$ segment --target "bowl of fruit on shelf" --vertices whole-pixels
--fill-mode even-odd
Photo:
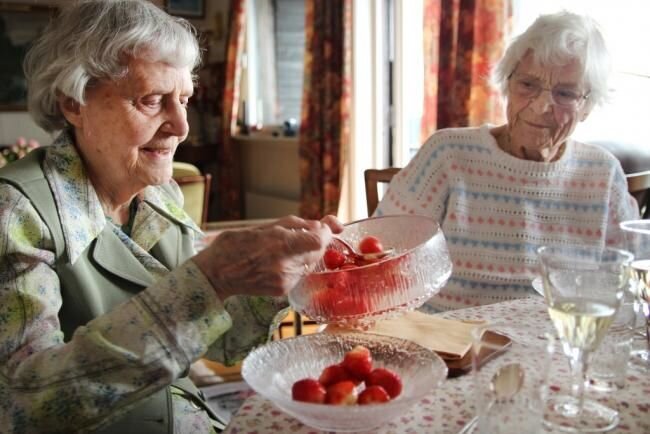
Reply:
[[[420,306],[443,287],[451,274],[452,266],[444,236],[437,222],[427,217],[411,215],[398,215],[364,219],[345,225],[344,231],[333,240],[326,250],[322,259],[299,282],[289,294],[289,300],[294,310],[319,323],[334,324],[363,329],[373,324],[376,320],[396,315]]]
[[[252,351],[243,362],[242,376],[252,389],[274,403],[277,407],[309,426],[326,431],[353,432],[370,430],[396,419],[427,395],[433,393],[447,376],[447,367],[441,358],[432,351],[408,340],[368,333],[351,332],[338,334],[325,332],[295,337],[271,342]]]

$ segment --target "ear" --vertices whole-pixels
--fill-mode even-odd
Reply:
[[[58,102],[59,108],[66,119],[69,123],[75,127],[81,127],[81,123],[82,121],[81,116],[80,103],[68,96],[61,94],[58,97]]]

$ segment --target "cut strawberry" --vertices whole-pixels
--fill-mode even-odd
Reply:
[[[324,403],[326,396],[326,389],[316,380],[311,378],[307,378],[295,382],[292,387],[292,396],[293,400],[314,403]]]
[[[358,345],[346,353],[343,360],[342,365],[353,377],[359,380],[365,380],[372,370],[372,357],[370,352],[365,346]]]
[[[335,405],[355,405],[357,402],[357,393],[355,384],[351,381],[343,381],[334,384],[328,387],[325,400],[325,403]]]
[[[325,368],[322,372],[319,378],[319,382],[325,387],[344,381],[352,381],[356,383],[354,384],[359,384],[360,382],[351,376],[351,375],[344,367],[339,364],[335,365],[331,365]]]
[[[358,404],[363,405],[381,403],[387,402],[391,399],[388,393],[380,386],[370,386],[361,392],[358,398]]]
[[[390,370],[383,368],[377,368],[371,371],[365,380],[367,386],[382,386],[392,399],[398,396],[402,390],[402,381],[398,374]]]

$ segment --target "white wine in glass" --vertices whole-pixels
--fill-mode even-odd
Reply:
[[[635,258],[632,264],[631,283],[630,287],[635,299],[635,310],[638,315],[642,313],[645,318],[645,323],[646,348],[634,351],[632,354],[632,360],[635,361],[634,365],[647,372],[650,372],[650,220],[634,220],[622,222],[620,226],[623,232],[626,244],[626,248],[634,254]]]
[[[622,301],[629,279],[629,267],[634,256],[626,251],[612,248],[572,247],[560,247],[547,246],[537,249],[544,289],[544,294],[550,317],[556,329],[564,354],[568,356],[572,374],[571,395],[557,394],[550,396],[546,404],[545,424],[561,431],[570,432],[605,432],[615,427],[619,421],[618,412],[594,401],[584,399],[585,376],[589,354],[596,350],[610,326]]]

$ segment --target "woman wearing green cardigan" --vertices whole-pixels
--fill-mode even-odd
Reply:
[[[312,222],[289,216],[265,227],[224,233],[195,256],[192,243],[199,230],[182,209],[182,194],[171,179],[173,155],[178,144],[187,137],[186,105],[193,92],[192,72],[201,59],[195,35],[185,20],[173,18],[145,0],[86,0],[67,5],[32,48],[25,61],[30,111],[37,123],[49,132],[60,131],[55,142],[0,170],[0,427],[12,433],[76,432],[129,433],[210,433],[216,425],[192,383],[185,377],[191,364],[202,356],[229,363],[242,359],[251,348],[266,341],[287,304],[285,296],[308,266],[320,258],[333,233],[343,229],[334,217]]]

